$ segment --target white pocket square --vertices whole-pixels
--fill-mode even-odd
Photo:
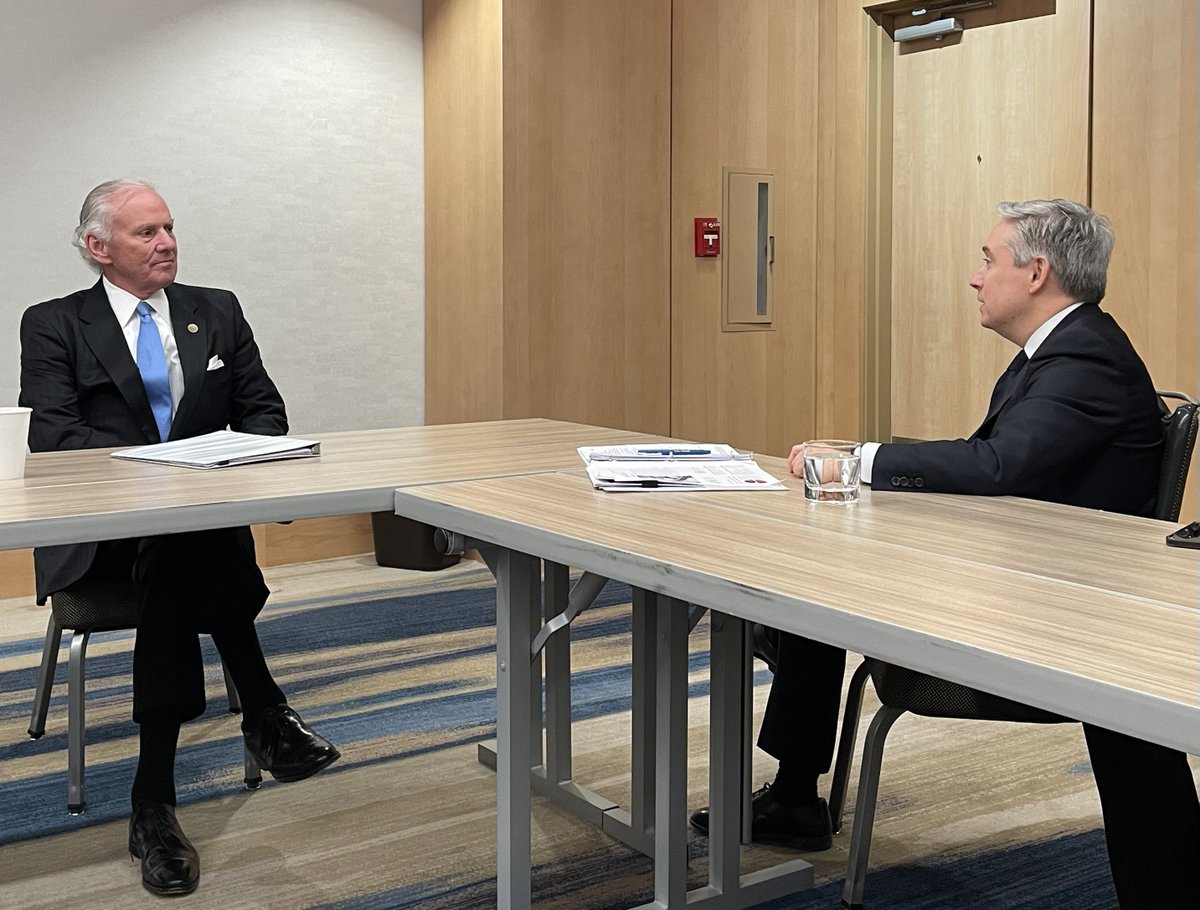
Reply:
[[[224,367],[225,365],[219,356],[220,355],[214,355],[209,361],[206,368],[206,371],[213,371]]]

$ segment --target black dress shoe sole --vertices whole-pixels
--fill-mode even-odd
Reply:
[[[304,769],[287,775],[280,775],[270,772],[275,780],[281,783],[287,783],[296,782],[310,778],[330,765],[340,758],[340,752],[334,750]]]
[[[156,886],[148,882],[143,879],[142,883],[144,888],[151,893],[163,897],[177,897],[189,895],[197,890],[199,881],[187,884],[175,886]]]
[[[760,832],[754,835],[753,842],[773,846],[778,846],[804,852],[818,852],[830,849],[832,845],[832,834],[813,835],[765,834]],[[709,835],[708,819],[698,820],[695,812],[689,820],[691,827],[705,836]]]
[[[766,845],[777,846],[804,852],[818,852],[829,850],[832,846],[832,834],[813,836],[776,835],[765,835],[759,834],[754,837],[754,842]]]
[[[167,897],[184,896],[194,892],[198,889],[199,877],[191,882],[172,885],[156,885],[142,877],[142,885],[147,891],[158,896]],[[130,855],[131,861],[140,861],[141,858],[130,844]]]

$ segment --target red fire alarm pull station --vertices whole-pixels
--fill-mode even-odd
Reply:
[[[720,256],[720,221],[715,218],[694,218],[694,227],[695,256],[699,258]]]

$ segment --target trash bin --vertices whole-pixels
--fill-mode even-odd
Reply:
[[[446,556],[437,551],[433,543],[434,527],[417,521],[388,512],[371,513],[376,563],[380,566],[425,571],[437,571],[457,564],[462,559],[460,555]]]

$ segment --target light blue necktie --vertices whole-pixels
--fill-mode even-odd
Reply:
[[[172,399],[166,363],[161,338],[153,317],[151,308],[146,301],[140,301],[136,309],[140,322],[137,344],[137,363],[149,402],[159,430],[160,441],[168,441],[172,420]]]

